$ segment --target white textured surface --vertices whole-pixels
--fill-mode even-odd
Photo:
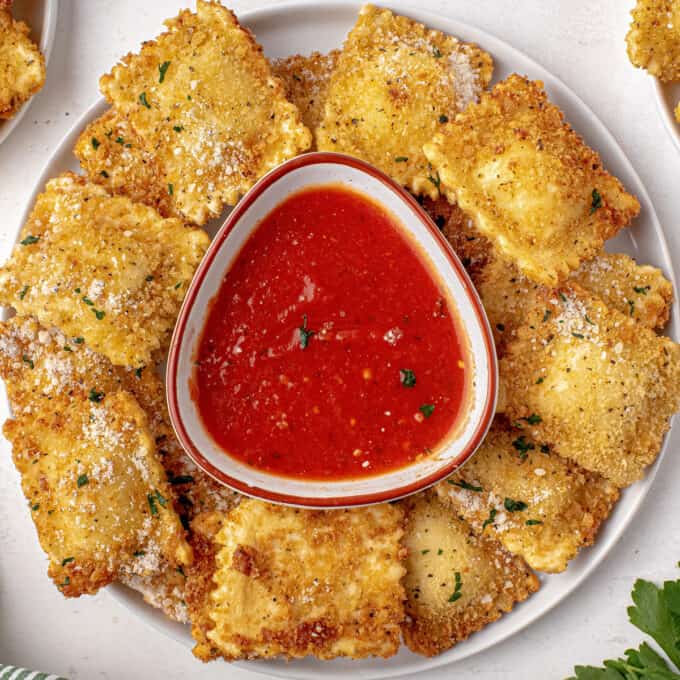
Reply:
[[[446,14],[482,28],[517,46],[562,79],[579,94],[611,130],[642,177],[664,226],[676,264],[680,269],[680,234],[674,222],[680,207],[680,157],[667,136],[655,108],[650,80],[628,64],[623,43],[631,0],[514,0],[413,0],[418,7]],[[47,670],[76,680],[154,678],[225,678],[241,680],[258,676],[221,664],[202,666],[186,650],[143,625],[104,594],[72,601],[64,600],[45,578],[45,565],[4,442],[0,445],[0,661]],[[527,630],[484,654],[427,675],[433,680],[454,675],[459,678],[541,680],[568,676],[574,663],[592,663],[619,653],[642,638],[626,620],[625,610],[633,580],[639,576],[659,580],[680,575],[675,565],[680,557],[680,494],[680,465],[675,461],[680,437],[675,436],[653,489],[631,527],[600,568],[573,597]],[[136,2],[128,0],[61,0],[57,39],[45,87],[16,131],[0,148],[0,251],[5,252],[37,175],[52,150],[77,116],[96,98],[98,77],[120,56],[159,31],[161,21],[185,4],[176,0]],[[233,3],[237,11],[273,3],[242,1]]]

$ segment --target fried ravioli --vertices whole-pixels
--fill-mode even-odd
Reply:
[[[136,202],[143,203],[154,208],[164,217],[181,217],[174,204],[173,198],[161,167],[154,152],[146,148],[144,140],[137,134],[128,120],[113,109],[109,109],[106,113],[88,125],[80,136],[74,148],[74,152],[91,182],[102,185],[113,194],[126,196]]]
[[[673,300],[673,287],[671,281],[667,280],[659,269],[648,265],[638,265],[629,255],[602,253],[593,259],[585,262],[570,277],[570,281],[576,283],[601,299],[607,306],[633,318],[640,323],[650,328],[662,330],[668,321]]]
[[[561,572],[582,547],[592,544],[601,523],[609,514],[619,494],[615,486],[598,475],[550,453],[550,448],[533,441],[523,433],[527,421],[519,421],[514,429],[497,420],[479,450],[456,474],[435,487],[439,497],[451,506],[455,514],[466,520],[477,534],[484,534],[499,540],[508,551],[524,558],[531,568],[546,572]]]
[[[500,362],[500,380],[499,409],[512,421],[531,418],[534,422],[527,427],[527,436],[550,445],[552,450],[623,487],[641,478],[646,467],[656,459],[672,416],[680,406],[680,346],[605,305],[582,289],[575,287],[545,296],[542,304],[529,315]]]
[[[480,104],[472,104],[447,125],[424,148],[425,154],[437,173],[444,193],[475,220],[476,227],[494,243],[498,252],[534,281],[554,286],[583,260],[594,256],[601,248],[605,240],[613,236],[639,212],[639,202],[624,189],[620,182],[603,168],[601,159],[564,121],[561,111],[549,102],[540,81],[531,81],[514,74],[481,96]]]
[[[162,219],[152,208],[131,202],[128,198],[110,196],[102,189],[69,172],[47,183],[46,191],[40,195],[7,264],[0,271],[0,301],[17,309],[20,314],[34,315],[46,326],[58,326],[68,335],[83,337],[89,346],[120,365],[143,366],[151,362],[153,351],[166,346],[187,286],[209,242],[208,236],[202,230],[185,227],[178,219]]]
[[[465,522],[460,519],[432,493],[426,492],[411,497],[402,502],[406,515],[405,545],[408,551],[404,584],[406,591],[406,617],[402,630],[405,642],[411,651],[431,657],[450,648],[512,609],[515,603],[524,600],[539,588],[540,583],[521,557],[511,555],[499,543],[484,536],[476,536]]]
[[[287,99],[298,108],[304,125],[312,132],[318,127],[322,118],[331,74],[335,68],[340,51],[333,50],[327,54],[315,52],[308,56],[294,55],[273,61],[271,65],[273,74],[283,82]]]
[[[273,505],[247,498],[226,516],[218,516],[219,529],[214,539],[202,539],[196,547],[197,562],[188,572],[187,598],[196,646],[193,653],[204,661],[220,656],[228,660],[278,657],[297,658],[312,654],[321,660],[342,656],[361,658],[372,655],[386,657],[396,654],[399,644],[399,626],[403,617],[402,552],[399,542],[403,532],[401,510],[388,504],[346,510],[320,511]],[[193,522],[200,535],[202,529],[203,517]]]
[[[9,6],[0,5],[0,119],[9,119],[17,112],[21,105],[41,89],[45,81],[46,72],[44,58],[38,47],[29,37],[30,29],[24,22],[14,20],[8,10]]]
[[[438,197],[438,185],[430,175],[422,147],[444,123],[475,100],[490,81],[493,67],[491,56],[475,45],[465,43],[384,9],[365,4],[356,24],[349,34],[330,80],[323,117],[316,131],[317,144],[320,150],[346,153],[366,160],[415,193]]]
[[[637,67],[644,68],[651,74],[666,82],[680,80],[680,5],[674,0],[638,0],[632,12],[632,22],[626,38],[628,53],[631,62]]]
[[[196,13],[185,10],[176,18],[165,22],[168,30],[155,40],[145,42],[138,54],[129,54],[100,80],[101,91],[118,112],[123,115],[155,156],[173,204],[173,212],[199,225],[220,214],[225,205],[232,205],[267,171],[311,146],[311,133],[303,126],[297,108],[286,100],[281,82],[272,75],[269,65],[250,32],[240,26],[234,14],[216,2],[198,0]]]
[[[125,585],[141,594],[148,605],[160,610],[170,619],[185,624],[189,623],[188,612],[185,597],[185,588],[186,578],[183,567],[175,567],[165,566],[156,573],[142,576],[132,573],[126,573],[121,576],[121,582]]]

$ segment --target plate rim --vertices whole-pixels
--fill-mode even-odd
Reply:
[[[668,99],[667,86],[674,83],[664,83],[658,78],[652,75],[651,82],[654,94],[657,110],[660,116],[666,132],[674,143],[676,150],[680,152],[680,122],[676,121],[674,113],[674,108]],[[680,105],[680,100],[677,104]]]
[[[44,57],[46,73],[44,86],[26,101],[16,113],[13,117],[4,122],[0,130],[0,145],[10,137],[13,132],[17,127],[35,99],[46,84],[48,75],[48,68],[54,45],[56,41],[56,31],[58,12],[59,0],[44,0],[44,15],[42,25],[39,47]]]
[[[638,494],[623,511],[624,515],[616,518],[616,526],[589,549],[589,560],[561,592],[535,612],[531,611],[516,627],[502,632],[452,659],[448,658],[454,650],[459,650],[466,641],[434,657],[419,657],[418,667],[360,668],[361,660],[352,662],[354,671],[364,680],[376,680],[432,670],[469,658],[501,643],[533,624],[564,601],[599,567],[626,531],[651,489],[659,467],[665,458],[675,421],[674,417],[656,462],[649,467],[643,480],[636,483]],[[463,33],[494,55],[494,50],[509,51],[522,57],[533,70],[545,75],[574,101],[582,112],[587,114],[592,135],[605,140],[608,150],[616,154],[618,164],[624,167],[637,186],[635,192],[654,229],[661,255],[669,266],[663,273],[672,281],[675,290],[676,277],[665,233],[646,188],[635,168],[612,133],[588,105],[564,81],[521,50],[484,29],[444,14],[420,10],[401,0],[381,1],[377,3],[433,26],[446,22],[452,27],[446,31]],[[151,627],[188,648],[193,644],[187,625],[171,621],[156,609],[143,602],[141,596],[119,583],[113,583],[104,591],[120,605]],[[88,122],[105,111],[109,104],[101,94],[78,118],[56,146],[46,160],[28,198],[16,232],[15,239],[46,182],[53,174],[51,168],[55,159],[72,150],[75,141]],[[294,662],[282,662],[278,660],[233,661],[234,666],[254,673],[284,678],[318,678],[321,668],[332,669],[328,662],[315,661],[313,666],[302,668]],[[237,18],[245,25],[295,10],[317,11],[321,9],[317,0],[288,0],[240,13]],[[359,0],[333,0],[322,5],[327,12],[357,9],[364,3]],[[680,306],[676,301],[671,310],[672,338],[677,341],[680,330]],[[518,609],[525,610],[531,601],[530,597],[526,603],[518,603],[512,611],[501,618],[512,617]],[[620,509],[618,504],[609,519]],[[623,489],[622,494],[633,489]]]

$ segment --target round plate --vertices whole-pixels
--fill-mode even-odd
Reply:
[[[31,28],[30,38],[39,46],[45,60],[47,70],[54,42],[56,31],[58,4],[58,0],[15,0],[12,12],[14,19],[25,21]],[[0,121],[0,144],[7,138],[20,121],[27,111],[36,95],[33,95],[11,119]],[[49,69],[46,76],[49,77]]]
[[[680,150],[680,124],[675,117],[674,111],[680,102],[680,82],[676,83],[665,83],[656,78],[652,79],[657,107],[667,132],[675,144],[679,152]]]
[[[625,490],[611,516],[600,531],[595,545],[582,551],[565,572],[555,575],[541,575],[542,588],[513,611],[443,654],[429,659],[412,654],[404,646],[397,656],[387,659],[318,661],[314,659],[292,661],[255,661],[241,664],[244,669],[281,677],[317,679],[321,674],[325,678],[346,678],[351,672],[366,680],[384,678],[425,671],[468,657],[494,645],[526,627],[567,597],[601,562],[627,527],[650,488],[659,463],[648,471],[646,478]],[[453,20],[402,6],[395,2],[390,7],[432,27],[476,43],[491,53],[495,61],[495,82],[515,71],[543,81],[550,97],[565,113],[567,119],[589,144],[600,152],[607,168],[622,180],[625,186],[640,199],[642,210],[633,227],[622,232],[607,245],[611,251],[627,253],[640,261],[660,267],[673,280],[672,263],[661,227],[647,193],[637,174],[608,130],[574,92],[539,65],[514,48],[481,30]],[[315,0],[307,0],[300,2],[290,2],[243,14],[239,19],[254,32],[269,57],[328,50],[341,44],[346,34],[355,22],[360,3],[356,2],[319,3]],[[71,151],[83,127],[106,110],[106,103],[101,98],[80,119],[54,152],[37,183],[22,222],[48,179],[65,170],[78,170],[78,165]],[[171,621],[143,602],[141,596],[120,585],[112,585],[107,591],[143,620],[189,648],[193,645],[188,627]],[[677,341],[680,317],[675,305],[667,333]],[[213,228],[223,222],[221,218],[212,223]]]

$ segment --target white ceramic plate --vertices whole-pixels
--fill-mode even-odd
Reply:
[[[246,669],[280,677],[301,678],[345,678],[351,674],[363,680],[420,672],[460,660],[487,649],[526,627],[567,597],[601,562],[627,527],[650,488],[658,465],[650,469],[645,479],[626,489],[614,511],[600,533],[594,546],[583,551],[562,575],[541,575],[542,588],[512,612],[447,652],[430,659],[412,654],[404,647],[397,656],[386,660],[338,661],[322,662],[312,659],[291,662],[279,661],[243,663]],[[637,174],[612,136],[580,98],[558,79],[516,49],[481,30],[450,19],[409,8],[396,1],[389,6],[431,26],[479,44],[494,56],[496,81],[515,71],[543,81],[551,98],[565,113],[567,119],[589,144],[600,152],[607,168],[620,178],[628,189],[638,196],[642,207],[641,214],[632,228],[626,230],[609,243],[609,249],[615,252],[626,252],[640,261],[658,266],[673,280],[672,264],[662,230],[647,193]],[[319,3],[315,0],[286,3],[244,14],[240,18],[256,35],[269,57],[283,56],[297,52],[326,51],[341,44],[347,32],[354,23],[359,6],[358,2],[339,2]],[[85,113],[58,147],[46,165],[27,207],[26,216],[46,180],[62,171],[78,167],[71,150],[82,128],[107,108],[101,99]],[[188,627],[172,622],[144,603],[139,595],[119,585],[109,587],[110,594],[141,618],[188,648],[193,645]],[[667,333],[677,340],[680,318],[676,304]]]
[[[47,70],[47,77],[49,77],[49,62],[55,38],[57,20],[58,0],[15,0],[12,13],[15,19],[25,21],[31,28],[30,38],[39,46],[44,56]],[[27,111],[36,95],[33,95],[11,119],[0,121],[0,144],[10,135]]]
[[[679,152],[680,150],[680,123],[675,119],[674,110],[680,102],[680,82],[676,83],[663,83],[657,78],[652,79],[657,107],[667,132],[675,144]]]

